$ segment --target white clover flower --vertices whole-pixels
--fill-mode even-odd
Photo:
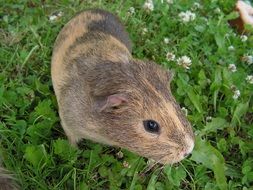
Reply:
[[[219,8],[217,8],[213,11],[217,14],[221,13],[221,9]]]
[[[234,91],[233,99],[235,99],[235,100],[239,98],[240,96],[240,91],[238,89]]]
[[[173,4],[173,0],[167,0],[168,5],[169,4]]]
[[[184,107],[181,108],[181,109],[185,116],[189,115],[188,114],[188,110]]]
[[[188,10],[189,17],[190,15],[190,19],[191,21],[195,20],[196,16],[196,14],[189,11]]]
[[[142,31],[142,35],[145,35],[148,31],[148,29],[147,28],[143,28]]]
[[[153,11],[154,9],[154,5],[152,0],[146,0],[143,6],[144,9],[148,11]]]
[[[168,61],[172,61],[175,60],[175,54],[174,54],[171,52],[167,52],[166,57],[166,58]]]
[[[178,15],[183,23],[185,23],[195,20],[196,16],[196,14],[190,11],[188,11],[184,12],[179,13],[179,15]]]
[[[201,5],[197,2],[196,1],[193,5],[192,10],[196,10],[201,8]]]
[[[123,167],[126,168],[131,168],[131,166],[127,161],[123,161]]]
[[[237,89],[235,85],[231,85],[230,89],[233,91],[235,91]]]
[[[253,75],[248,75],[246,78],[246,80],[249,84],[253,84]]]
[[[164,43],[167,44],[168,44],[170,40],[168,39],[170,38],[165,37],[164,39]]]
[[[237,70],[236,65],[234,64],[229,64],[228,69],[232,72],[236,72]]]
[[[234,51],[235,50],[234,45],[233,47],[232,45],[228,47],[229,52],[230,51]]]
[[[190,19],[188,15],[187,16],[184,12],[180,12],[182,13],[178,13],[180,14],[178,15],[180,18],[182,22],[186,23],[190,21]]]
[[[189,67],[190,67],[192,63],[190,58],[187,56],[183,56],[177,59],[177,64],[185,68],[185,69],[189,69]]]
[[[198,2],[194,2],[193,6],[197,8],[200,8],[200,4]]]
[[[230,87],[233,92],[233,99],[236,100],[240,97],[240,91],[236,88],[237,87],[233,85]]]
[[[63,16],[63,12],[61,10],[60,12],[52,14],[53,15],[49,16],[49,20],[52,22],[58,19]]]
[[[57,16],[55,15],[51,15],[49,18],[50,21],[53,21],[57,19]]]
[[[206,122],[208,122],[212,121],[212,117],[211,116],[207,116],[206,118]]]
[[[120,159],[124,157],[124,155],[122,151],[120,151],[116,153],[116,156]]]
[[[249,66],[250,65],[253,64],[253,56],[251,55],[245,55],[242,57],[242,61],[246,62]]]
[[[135,12],[135,8],[134,7],[130,7],[128,11],[132,16]]]
[[[248,38],[246,35],[241,35],[240,38],[242,42],[246,42]]]

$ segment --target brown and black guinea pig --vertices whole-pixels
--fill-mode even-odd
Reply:
[[[194,145],[194,136],[191,125],[187,120],[173,96],[170,89],[170,81],[172,77],[171,73],[155,63],[148,61],[144,61],[133,58],[131,54],[131,42],[127,33],[118,18],[112,14],[103,10],[92,9],[81,12],[69,21],[60,32],[56,40],[53,51],[51,70],[53,85],[59,108],[59,114],[61,119],[61,123],[70,142],[75,145],[82,139],[89,139],[98,142],[127,149],[140,155],[164,164],[178,162],[192,152]]]

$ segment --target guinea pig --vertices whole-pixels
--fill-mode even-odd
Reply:
[[[0,166],[0,190],[17,190],[19,189],[16,183],[15,184],[15,179],[3,168]]]
[[[235,19],[231,20],[229,20],[229,24],[237,29],[239,33],[243,33],[248,32],[245,28],[246,23],[247,24],[252,26],[253,28],[253,8],[250,4],[245,2],[241,0],[240,0],[236,2],[235,9],[239,14],[239,17]]]
[[[152,159],[163,164],[179,162],[193,151],[194,143],[194,137],[191,125],[187,120],[174,98],[170,89],[171,73],[152,61],[144,61],[133,58],[131,54],[132,49],[131,42],[128,35],[120,21],[117,17],[107,11],[96,9],[90,9],[82,12],[78,14],[67,23],[60,32],[56,39],[53,51],[51,67],[51,71],[53,86],[57,99],[61,124],[70,142],[75,145],[82,139],[89,139],[101,143],[127,149],[142,156]]]

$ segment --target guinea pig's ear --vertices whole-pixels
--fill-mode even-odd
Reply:
[[[168,82],[170,83],[174,77],[175,73],[175,71],[173,70],[169,70],[168,68],[167,72]]]
[[[126,95],[122,94],[118,93],[120,94],[115,94],[107,96],[104,100],[100,101],[100,103],[98,103],[96,107],[97,107],[98,111],[101,112],[108,109],[112,109],[117,108],[122,105],[123,105],[128,102],[128,97]]]

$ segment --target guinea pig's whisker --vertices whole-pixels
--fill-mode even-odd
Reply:
[[[148,165],[140,172],[143,173],[141,172],[146,173],[148,172],[152,169],[157,165],[161,163],[160,162],[163,158],[164,160],[164,157],[168,155],[168,154],[161,157],[161,158],[150,165]]]
[[[163,166],[159,168],[159,171],[157,175],[157,178],[159,178],[165,166],[164,164]]]
[[[159,162],[160,161],[157,161],[151,164],[152,165],[148,165],[140,172],[143,173],[147,173],[148,172],[156,166]]]

